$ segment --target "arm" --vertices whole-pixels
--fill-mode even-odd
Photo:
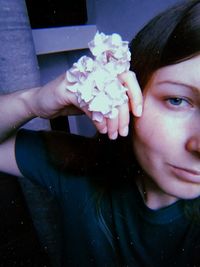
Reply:
[[[66,90],[66,82],[65,75],[61,75],[56,79],[44,86],[16,92],[11,94],[0,96],[0,171],[6,172],[14,175],[21,176],[21,174],[17,166],[15,158],[15,138],[17,130],[28,121],[36,117],[39,117],[48,119],[63,115],[78,114],[85,112],[91,119],[91,114],[85,106],[80,110],[79,104],[75,95],[69,91]],[[120,135],[125,136],[128,134],[127,127],[129,123],[129,105],[134,115],[138,116],[138,106],[140,107],[142,103],[142,95],[136,79],[132,72],[128,72],[121,75],[119,78],[129,89],[128,94],[130,102],[119,107],[119,114],[117,118],[111,119],[105,119],[101,122],[94,122],[95,125],[98,131],[103,133],[107,133],[111,139],[115,139],[119,133]]]
[[[34,91],[39,90],[36,88],[32,88],[34,89],[20,91],[6,95],[1,95],[0,98],[0,142],[1,144],[9,137],[16,132],[16,131],[19,127],[35,117],[35,115],[30,111],[29,110],[26,103],[31,97]]]
[[[27,90],[22,90],[9,94],[0,96],[0,171],[6,172],[14,175],[21,176],[21,174],[17,166],[15,158],[15,143],[16,133],[19,128],[27,122],[32,119],[38,116],[44,118],[49,118],[57,116],[68,112],[69,114],[78,112],[69,104],[68,111],[66,110],[67,102],[68,98],[66,92],[64,92],[64,74],[55,80],[49,83],[43,87],[32,88]],[[61,95],[65,93],[65,98]]]
[[[15,135],[18,128],[27,122],[35,117],[35,116],[28,108],[27,104],[30,100],[34,91],[38,90],[38,88],[34,88],[32,89],[19,91],[11,94],[5,95],[0,96],[0,171],[6,172],[18,176],[22,176],[17,166],[15,158]]]

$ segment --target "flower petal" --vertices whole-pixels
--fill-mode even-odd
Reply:
[[[130,60],[131,56],[127,41],[123,41],[120,35],[115,33],[111,35],[107,35],[97,32],[93,40],[87,44],[88,46],[94,58],[95,59],[85,56],[81,57],[77,62],[73,64],[72,68],[66,72],[66,78],[68,82],[72,83],[71,85],[67,85],[67,89],[76,94],[80,107],[87,106],[92,113],[92,119],[99,121],[102,121],[103,117],[109,118],[113,118],[118,115],[118,111],[117,107],[128,101],[128,98],[126,94],[127,88],[122,85],[118,79],[118,75],[126,71],[130,68]]]

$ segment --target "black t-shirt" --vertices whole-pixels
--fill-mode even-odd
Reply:
[[[173,267],[177,266],[184,267],[194,267],[200,266],[200,239],[200,225],[194,223],[184,216],[184,202],[180,200],[170,206],[156,210],[149,209],[144,203],[137,188],[132,179],[127,179],[123,182],[114,184],[108,188],[104,188],[94,181],[88,176],[80,175],[65,171],[54,166],[49,159],[49,155],[40,132],[24,130],[20,130],[17,136],[16,143],[16,155],[17,163],[23,175],[34,182],[38,183],[45,187],[53,194],[54,194],[60,203],[62,212],[64,229],[63,258],[63,262],[62,266],[74,266],[125,267]]]

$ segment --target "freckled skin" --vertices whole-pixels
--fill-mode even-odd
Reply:
[[[196,197],[200,195],[200,176],[196,175],[194,180],[180,176],[175,175],[170,165],[200,171],[200,153],[199,149],[200,135],[200,55],[196,57],[178,64],[173,65],[162,68],[155,72],[144,90],[144,108],[142,118],[135,118],[134,126],[133,147],[137,158],[146,175],[139,182],[139,187],[146,191],[145,198],[146,203],[149,207],[154,209],[168,205],[180,198],[188,199]],[[196,147],[189,146],[192,139],[197,143]],[[184,100],[174,99],[176,98],[184,98]],[[197,89],[192,90],[193,87]]]

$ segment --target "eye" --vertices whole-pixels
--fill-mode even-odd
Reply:
[[[181,105],[183,102],[184,101],[186,101],[184,99],[176,97],[177,98],[169,98],[168,100],[170,104],[177,106]]]
[[[186,107],[190,105],[191,105],[189,101],[189,100],[186,99],[181,97],[170,97],[166,99],[167,103],[172,106],[182,107]]]

